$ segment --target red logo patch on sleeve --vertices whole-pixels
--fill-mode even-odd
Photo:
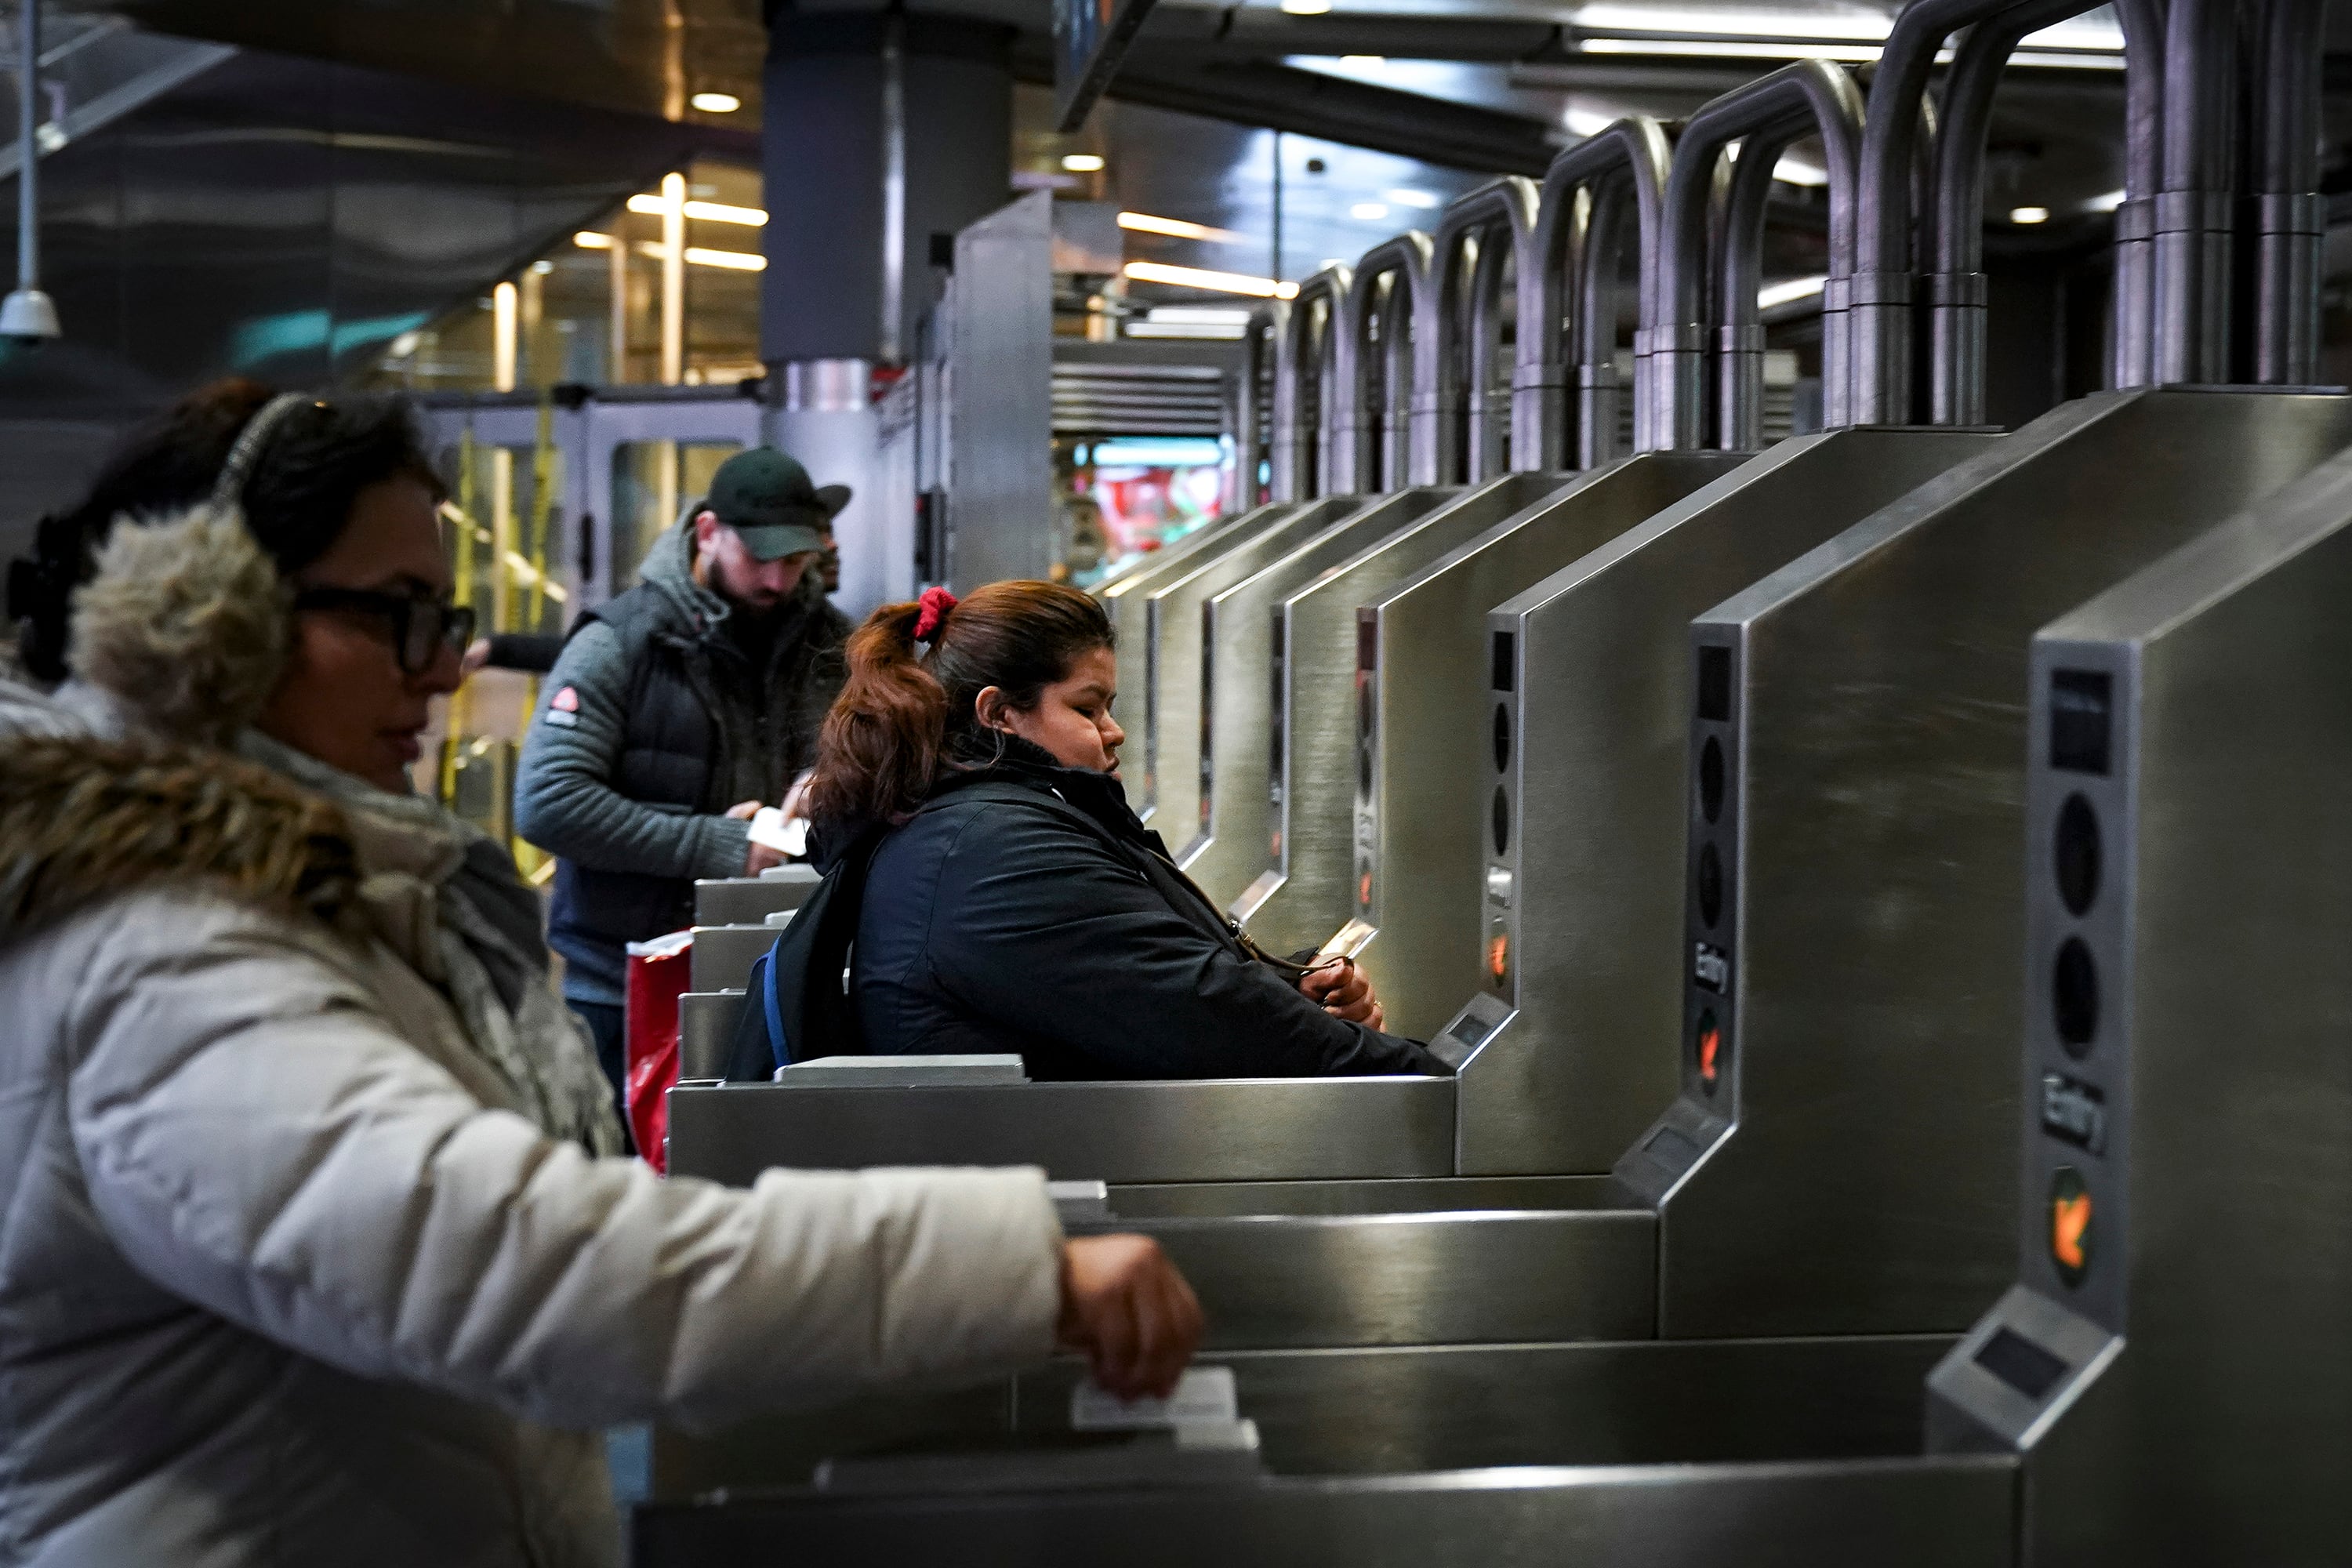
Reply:
[[[579,702],[576,690],[572,686],[567,685],[557,692],[551,700],[550,706],[554,711],[573,712],[578,710]]]

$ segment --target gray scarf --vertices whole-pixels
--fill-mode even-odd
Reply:
[[[390,794],[249,729],[236,741],[238,752],[336,802],[349,821],[366,876],[359,891],[379,935],[452,1003],[474,1052],[509,1086],[517,1105],[551,1136],[578,1142],[596,1154],[617,1153],[622,1142],[607,1085],[583,1029],[550,984],[539,898],[520,878],[509,855],[497,842],[423,796]]]

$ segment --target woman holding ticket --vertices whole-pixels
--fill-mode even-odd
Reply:
[[[600,1426],[653,1419],[699,1428],[900,1382],[982,1378],[1071,1349],[1118,1394],[1168,1394],[1200,1339],[1198,1304],[1154,1243],[1139,1236],[1065,1238],[1040,1170],[767,1171],[747,1190],[669,1179],[623,1157],[597,1066],[551,984],[536,901],[502,847],[408,788],[429,700],[457,688],[472,616],[454,604],[436,479],[405,408],[386,400],[281,396],[241,382],[192,398],[121,458],[86,505],[43,522],[37,554],[9,576],[26,668],[0,672],[0,991],[10,1005],[0,1064],[0,1559],[46,1568],[152,1563],[486,1568],[621,1561]]]
[[[1443,1073],[1447,1069],[1419,1043],[1381,1033],[1382,1013],[1361,972],[1343,958],[1286,962],[1262,952],[1186,879],[1128,807],[1120,783],[1112,627],[1101,605],[1084,592],[1042,582],[999,582],[958,601],[942,590],[876,611],[848,642],[848,681],[824,723],[808,796],[821,865],[864,888],[852,958],[857,1042],[817,1042],[793,1058],[848,1048],[881,1054],[1017,1052],[1036,1079],[1143,1079]]]

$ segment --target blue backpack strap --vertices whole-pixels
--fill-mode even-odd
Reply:
[[[775,978],[774,948],[772,944],[771,951],[757,962],[751,983],[763,1005],[770,1040],[776,1064],[780,1068],[790,1064],[793,1058],[782,1024]]]

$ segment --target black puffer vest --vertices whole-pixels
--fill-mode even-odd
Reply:
[[[620,795],[656,807],[703,815],[721,813],[741,797],[778,802],[797,772],[814,762],[816,726],[839,683],[838,670],[828,666],[817,680],[814,662],[835,664],[845,623],[829,605],[814,604],[798,640],[804,646],[772,672],[720,671],[710,629],[683,627],[676,598],[656,584],[644,584],[579,616],[572,634],[593,619],[609,626],[621,644],[629,674],[623,746],[611,783]],[[645,941],[692,924],[693,879],[582,867],[569,858],[559,859],[550,912],[550,941],[561,950],[567,936],[609,944]],[[720,690],[720,680],[754,686],[774,673],[783,677],[764,703],[751,691]],[[739,752],[750,756],[761,777],[751,784],[739,775]]]

